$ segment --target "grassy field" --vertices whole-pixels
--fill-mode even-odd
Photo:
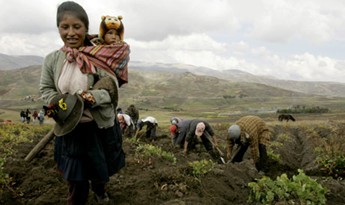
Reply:
[[[157,96],[147,97],[134,97],[120,98],[119,106],[124,110],[131,104],[135,104],[140,113],[140,118],[151,116],[155,117],[158,121],[160,126],[164,127],[170,125],[170,117],[177,116],[186,119],[194,119],[196,118],[208,120],[212,123],[232,123],[242,116],[247,115],[257,115],[263,118],[267,121],[277,121],[278,115],[276,111],[279,109],[287,109],[295,106],[316,107],[327,108],[330,112],[321,114],[311,113],[293,114],[297,121],[310,120],[338,120],[345,119],[345,102],[344,98],[334,97],[293,97],[289,98],[283,97],[255,97],[233,98],[228,99],[220,97],[189,97],[182,99],[174,98],[170,98],[163,96]],[[0,110],[0,119],[5,120],[11,120],[14,122],[20,122],[19,112],[28,108],[33,112],[33,110],[39,111],[44,104],[43,101],[30,102],[18,101],[14,101],[10,104],[4,104]],[[53,120],[46,118],[45,123],[53,124]]]
[[[343,98],[310,97],[285,99],[280,97],[273,98],[243,98],[229,99],[227,100],[223,98],[191,99],[179,106],[178,104],[158,103],[156,105],[137,102],[136,106],[140,109],[140,117],[151,116],[156,117],[161,125],[168,125],[171,117],[176,116],[186,119],[190,119],[197,118],[209,120],[211,122],[232,122],[245,115],[257,115],[263,118],[267,121],[278,121],[278,115],[276,111],[279,109],[287,109],[299,105],[299,106],[314,107],[328,108],[330,112],[321,114],[317,113],[307,113],[293,114],[297,121],[301,121],[305,120],[310,121],[321,120],[338,120],[345,119],[345,102]],[[121,105],[124,111],[127,106],[126,104]],[[157,98],[155,102],[160,102]]]
[[[145,109],[139,108],[140,118],[143,118],[147,116],[151,116],[155,117],[158,121],[160,125],[165,126],[170,125],[170,117],[177,116],[184,119],[192,119],[196,118],[209,120],[211,122],[223,122],[225,121],[230,122],[235,120],[242,116],[247,115],[255,115],[259,116],[263,118],[267,121],[277,121],[278,115],[274,110],[257,109],[241,110],[233,110],[210,108],[209,109],[205,108],[196,107],[196,108],[185,109],[178,111],[167,109]],[[319,114],[315,113],[311,113],[293,114],[297,121],[308,120],[336,120],[345,119],[345,110],[339,110],[332,110],[328,113]],[[12,120],[12,122],[20,122],[19,113],[21,109],[0,109],[0,119],[7,120]],[[46,119],[46,123],[50,123],[53,121],[50,119]],[[32,111],[35,109],[29,109]]]

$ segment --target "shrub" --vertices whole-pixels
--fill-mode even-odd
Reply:
[[[304,174],[303,170],[298,169],[299,174],[296,176],[294,175],[290,180],[286,174],[282,174],[279,178],[279,175],[276,180],[272,180],[268,177],[264,177],[256,182],[251,182],[247,184],[251,189],[249,197],[248,202],[253,203],[261,203],[267,205],[274,204],[278,202],[283,202],[286,204],[300,204],[317,205],[321,205],[326,204],[326,197],[327,189],[308,176]]]
[[[309,108],[305,106],[296,105],[298,106],[293,106],[292,108],[286,109],[279,109],[278,108],[277,113],[328,113],[330,110],[327,108],[323,108],[318,106],[314,107],[311,107]]]

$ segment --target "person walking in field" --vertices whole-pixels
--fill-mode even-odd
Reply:
[[[38,114],[38,118],[40,126],[41,125],[43,125],[44,121],[44,111],[42,110],[41,109],[39,113]]]
[[[33,119],[33,123],[35,123],[37,119],[38,115],[38,112],[35,110],[32,115]]]
[[[26,114],[24,110],[23,109],[20,113],[20,119],[23,124],[26,120]]]
[[[122,136],[116,113],[119,97],[118,90],[120,86],[128,81],[129,45],[125,44],[118,45],[92,46],[89,37],[89,18],[83,7],[72,1],[65,1],[58,6],[56,16],[56,24],[59,35],[63,43],[63,47],[48,54],[45,58],[41,69],[40,90],[43,99],[47,104],[44,108],[48,117],[55,119],[54,132],[55,137],[54,159],[67,184],[68,197],[65,203],[72,205],[95,204],[108,204],[112,201],[106,190],[106,186],[112,176],[125,166],[125,154],[122,148]],[[94,202],[88,202],[90,189],[94,192]]]
[[[25,113],[26,119],[27,124],[29,124],[31,120],[31,116],[30,118],[31,113],[29,109],[27,109]]]
[[[255,166],[258,171],[264,171],[267,169],[266,164],[268,159],[267,152],[267,146],[270,140],[270,132],[265,122],[260,118],[256,116],[244,116],[238,120],[232,125],[228,128],[227,147],[227,157],[230,162],[241,162],[243,159],[243,157],[248,148],[250,148],[252,158],[254,162]],[[234,153],[233,149],[235,145],[237,145],[237,149]]]

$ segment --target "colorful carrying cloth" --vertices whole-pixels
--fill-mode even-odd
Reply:
[[[80,68],[83,73],[96,73],[95,67],[102,69],[112,74],[116,75],[119,81],[119,86],[128,82],[128,66],[130,49],[128,44],[124,43],[122,44],[108,45],[104,45],[90,46],[80,47],[79,49],[67,47],[63,47],[60,49],[66,53],[67,57],[66,57],[69,62],[76,62]]]

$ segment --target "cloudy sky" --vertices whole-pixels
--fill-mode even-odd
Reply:
[[[98,33],[101,15],[122,15],[125,28],[125,40],[131,47],[131,60],[136,61],[185,64],[208,67],[216,70],[236,69],[259,75],[271,76],[282,79],[309,81],[332,81],[345,83],[345,0],[201,0],[96,0],[74,0],[82,5],[89,15],[90,23],[90,33]],[[38,55],[43,57],[50,52],[61,47],[62,43],[56,25],[56,8],[63,0],[1,0],[0,15],[2,22],[0,26],[0,53],[10,55]]]

